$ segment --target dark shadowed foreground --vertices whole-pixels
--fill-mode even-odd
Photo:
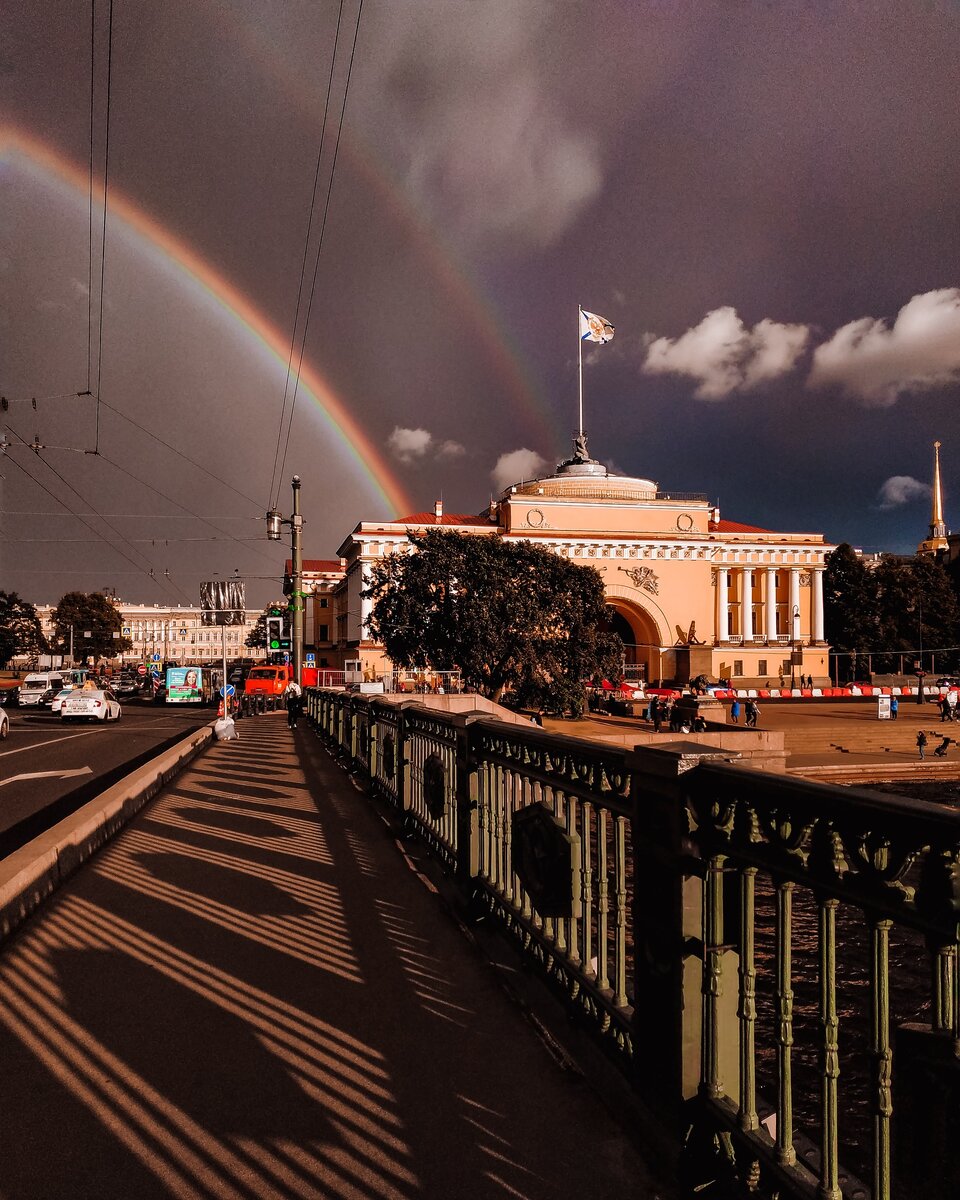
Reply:
[[[243,722],[242,741],[216,745],[194,764],[35,918],[0,957],[0,1056],[5,1125],[0,1180],[3,1200],[79,1198],[468,1197],[655,1196],[646,1168],[586,1084],[554,1061],[436,900],[403,863],[382,822],[306,734],[291,734],[279,717]]]

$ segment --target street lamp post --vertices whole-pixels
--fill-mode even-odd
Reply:
[[[792,612],[792,633],[791,656],[791,691],[795,686],[795,671],[798,646],[800,639],[799,629],[800,615],[800,609],[798,605],[794,605]]]
[[[268,539],[277,541],[281,540],[281,527],[285,525],[291,528],[292,593],[290,598],[291,624],[291,643],[294,679],[299,685],[302,681],[304,618],[303,572],[302,561],[302,536],[303,520],[300,508],[300,497],[301,479],[296,474],[292,479],[293,497],[293,511],[290,519],[284,519],[278,510],[272,509],[266,513]]]

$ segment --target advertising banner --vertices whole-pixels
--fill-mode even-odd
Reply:
[[[201,621],[204,626],[244,625],[245,598],[244,583],[235,579],[200,583],[200,594]]]
[[[202,669],[195,667],[173,667],[166,669],[167,703],[201,703],[203,698],[202,687]]]

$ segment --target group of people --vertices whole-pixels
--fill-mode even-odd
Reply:
[[[958,690],[950,688],[938,701],[941,717],[941,722],[950,721],[956,721],[958,718]]]
[[[754,699],[748,699],[743,703],[744,726],[755,729],[760,710]],[[731,704],[730,717],[732,723],[738,724],[741,712],[741,704],[739,699],[735,698]]]
[[[689,713],[667,698],[652,697],[645,716],[653,725],[655,733],[660,733],[665,724],[671,732],[705,732],[707,728],[706,720],[699,712],[695,714],[691,723]]]

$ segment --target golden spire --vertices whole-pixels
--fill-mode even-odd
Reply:
[[[946,528],[943,517],[943,505],[939,453],[941,441],[934,441],[935,454],[932,493],[932,509],[929,536],[918,547],[918,553],[924,553],[934,555],[947,550],[949,546],[947,538],[949,532]]]

